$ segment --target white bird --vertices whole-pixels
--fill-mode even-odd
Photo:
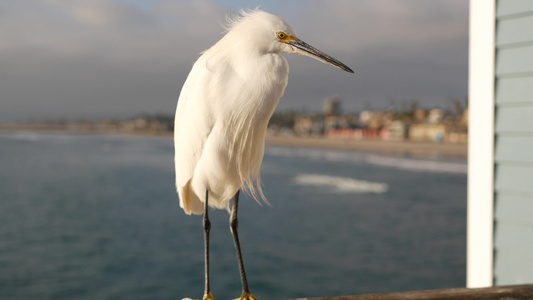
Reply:
[[[276,16],[260,10],[248,12],[243,12],[237,17],[230,21],[226,34],[213,46],[204,52],[195,63],[182,88],[177,105],[174,134],[175,150],[176,185],[181,205],[186,214],[204,214],[203,222],[205,249],[205,287],[204,300],[213,299],[209,284],[209,228],[208,207],[212,207],[229,210],[230,200],[234,198],[230,219],[230,228],[234,238],[243,290],[240,300],[256,299],[249,290],[244,269],[237,230],[237,211],[240,188],[247,188],[254,196],[258,195],[264,199],[260,186],[259,172],[263,157],[267,125],[287,85],[289,68],[288,63],[281,53],[289,53],[306,55],[351,73],[351,69],[339,61],[312,47],[298,38],[295,31],[287,22]]]

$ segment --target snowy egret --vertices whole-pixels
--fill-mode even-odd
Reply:
[[[203,299],[213,299],[209,284],[209,239],[210,223],[208,215],[208,206],[228,210],[233,197],[230,219],[230,229],[234,239],[243,290],[240,300],[257,299],[250,294],[244,268],[237,229],[237,211],[240,189],[245,188],[253,195],[265,199],[261,190],[259,172],[263,157],[267,125],[287,85],[289,68],[286,60],[280,53],[291,53],[305,55],[349,72],[354,73],[346,65],[300,40],[291,26],[279,17],[259,10],[244,12],[229,22],[226,34],[213,46],[204,52],[195,63],[182,88],[177,105],[174,136],[175,150],[176,185],[180,203],[186,214],[204,214],[203,220],[205,251],[205,291]]]

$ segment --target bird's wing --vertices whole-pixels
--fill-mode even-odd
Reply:
[[[190,182],[202,153],[204,145],[210,133],[214,123],[210,107],[207,100],[206,88],[214,75],[212,71],[205,67],[205,60],[201,57],[194,65],[183,87],[179,97],[176,112],[174,133],[175,155],[176,187],[180,198],[180,206],[184,209],[187,214],[194,213],[199,214],[203,212],[203,204],[191,194],[190,189]]]

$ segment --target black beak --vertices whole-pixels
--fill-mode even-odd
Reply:
[[[294,53],[303,55],[311,57],[323,62],[331,65],[338,68],[350,73],[354,73],[353,70],[338,60],[328,55],[306,43],[299,39],[291,41],[287,42],[295,49]]]

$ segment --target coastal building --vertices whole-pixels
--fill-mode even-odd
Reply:
[[[412,124],[409,129],[409,139],[413,141],[429,141],[442,142],[446,134],[446,128],[445,124],[439,123],[440,124],[421,123],[419,124]]]
[[[427,119],[428,113],[426,110],[422,109],[416,109],[414,113],[413,120],[416,123],[424,122]]]
[[[296,135],[301,136],[320,136],[324,135],[325,131],[324,118],[320,116],[316,115],[307,115],[303,116],[295,116],[294,125],[293,130]]]
[[[393,113],[385,111],[362,111],[359,116],[359,121],[361,124],[369,129],[378,130],[382,128],[394,119]]]
[[[529,283],[533,283],[533,219],[531,215],[533,208],[533,24],[533,1],[513,0],[471,0],[470,5],[469,128],[468,205],[467,287],[479,287]]]
[[[436,124],[441,123],[441,122],[443,118],[443,113],[441,109],[433,109],[429,111],[427,118],[428,123],[432,124]]]
[[[407,139],[409,134],[409,126],[404,122],[400,120],[395,120],[390,122],[389,121],[388,127],[387,125],[388,131],[386,137],[386,139],[391,140],[396,140],[398,141]]]
[[[293,131],[294,129],[295,134],[302,136],[307,136],[311,134],[314,120],[311,116],[296,116],[295,119],[294,126]]]
[[[323,105],[323,114],[326,116],[338,116],[342,114],[341,107],[341,102],[340,97],[336,95],[325,99]]]
[[[362,124],[367,124],[370,120],[374,118],[375,113],[371,111],[361,111],[359,115],[359,119]]]

